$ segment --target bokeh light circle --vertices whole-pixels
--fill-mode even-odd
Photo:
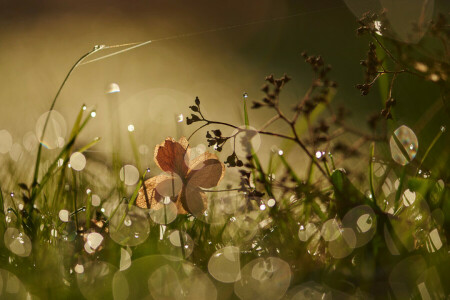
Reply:
[[[127,185],[135,185],[139,180],[140,175],[138,170],[135,166],[131,165],[124,165],[120,170],[119,174],[120,180],[124,182]]]
[[[36,135],[40,142],[45,148],[50,149],[60,148],[64,145],[61,145],[61,141],[64,141],[66,136],[67,130],[66,122],[64,118],[58,111],[52,110],[41,115],[37,120],[35,129]],[[49,118],[45,132],[43,137],[44,129],[47,117]]]
[[[290,284],[291,276],[291,271],[288,263],[277,257],[270,257],[266,258],[258,258],[253,260],[243,267],[241,271],[241,279],[235,282],[234,289],[235,292],[238,297],[243,300],[260,299],[274,300],[281,299],[286,292]]]
[[[208,270],[211,275],[217,280],[221,282],[227,283],[231,283],[236,281],[240,279],[240,249],[237,247],[231,246],[227,246],[216,251],[210,258],[208,264]]]
[[[85,168],[86,164],[86,160],[85,156],[81,153],[79,152],[74,152],[70,157],[70,162],[71,168],[77,171],[81,171]]]
[[[415,134],[408,126],[402,125],[394,131],[393,135],[390,139],[390,148],[392,157],[395,162],[401,165],[405,165],[415,158],[418,150],[418,142],[417,138]],[[399,144],[397,143],[396,139],[398,140]]]
[[[32,244],[30,238],[24,233],[20,231],[16,228],[11,227],[5,230],[4,237],[4,242],[6,247],[13,253],[17,255],[22,257],[26,257],[30,255],[32,248]]]
[[[110,221],[109,231],[110,233],[110,237],[117,243],[124,246],[135,246],[141,244],[148,238],[150,230],[149,222],[146,213],[141,209],[135,206],[128,207],[126,204],[121,204],[117,209],[114,215]]]

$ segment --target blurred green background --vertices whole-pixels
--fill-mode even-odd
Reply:
[[[47,111],[57,89],[71,65],[83,54],[97,44],[111,45],[162,38],[241,24],[257,23],[188,37],[159,41],[113,57],[79,67],[73,74],[63,91],[55,109],[62,113],[70,127],[80,106],[84,103],[90,107],[97,106],[97,118],[83,133],[81,142],[90,141],[94,136],[108,137],[109,124],[108,107],[112,103],[105,94],[106,87],[113,82],[120,85],[119,104],[112,108],[119,112],[121,134],[126,135],[128,124],[134,124],[138,144],[147,144],[150,149],[167,136],[188,135],[194,128],[176,125],[175,116],[180,113],[187,114],[195,96],[199,96],[209,118],[222,120],[237,124],[243,123],[241,114],[242,92],[248,92],[250,100],[258,100],[263,96],[259,90],[266,75],[273,74],[278,77],[286,73],[294,79],[281,94],[287,110],[300,98],[310,85],[312,73],[299,54],[304,50],[311,54],[321,54],[333,68],[331,75],[340,85],[333,105],[343,105],[353,112],[351,124],[366,130],[366,116],[381,109],[382,101],[376,87],[369,96],[362,97],[354,85],[363,81],[363,71],[359,63],[367,50],[368,38],[356,38],[357,19],[354,14],[375,6],[377,1],[336,0],[230,1],[53,1],[1,1],[0,8],[0,97],[1,108],[0,129],[8,129],[19,144],[25,132],[34,131],[36,121],[41,114]],[[448,108],[439,110],[431,123],[415,128],[424,112],[437,101],[438,90],[430,84],[419,83],[406,74],[399,79],[399,87],[393,91],[398,103],[396,111],[398,125],[405,124],[415,130],[419,137],[419,150],[426,150],[420,145],[428,145],[442,125],[448,124]],[[250,112],[251,123],[257,128],[273,115],[270,111],[260,110]],[[448,1],[436,1],[433,15],[450,11]],[[100,155],[108,153],[109,143],[100,143],[95,149]],[[414,6],[417,1],[396,1],[405,8]],[[275,140],[263,139],[262,149],[269,149]],[[274,124],[272,130],[283,130],[280,124]],[[445,140],[441,139],[439,147],[445,146]],[[201,136],[197,136],[197,142],[204,142]],[[273,19],[298,14],[289,18]],[[151,154],[146,163],[152,163]],[[125,144],[123,151],[129,151]]]

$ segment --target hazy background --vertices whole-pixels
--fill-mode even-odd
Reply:
[[[113,82],[119,84],[118,104],[112,108],[119,112],[121,135],[127,134],[127,124],[134,124],[138,145],[145,144],[153,151],[153,147],[167,136],[189,135],[195,127],[175,124],[175,115],[189,113],[188,107],[198,95],[209,118],[238,124],[243,122],[240,113],[243,92],[248,92],[250,100],[262,98],[259,89],[264,82],[264,77],[272,73],[279,77],[286,73],[293,78],[281,96],[288,109],[305,92],[310,83],[312,74],[308,65],[304,64],[300,53],[305,50],[312,54],[320,54],[334,67],[331,76],[340,84],[335,103],[343,104],[355,112],[354,124],[364,129],[366,115],[379,110],[381,105],[377,90],[367,97],[361,97],[354,85],[361,82],[363,73],[358,61],[364,58],[368,40],[356,37],[357,19],[342,0],[213,1],[46,1],[0,1],[0,129],[7,129],[12,135],[15,142],[20,143],[24,134],[35,129],[35,124],[40,115],[47,111],[56,92],[68,70],[77,59],[97,44],[111,45],[163,38],[262,20],[266,22],[192,36],[156,42],[122,54],[77,68],[67,83],[55,108],[64,116],[69,130],[82,103],[97,108],[97,116],[82,135],[84,143],[98,135],[106,138],[94,151],[108,152],[107,135],[110,128],[108,105],[112,105],[105,93],[106,86]],[[250,113],[251,121],[256,128],[273,115],[265,110],[257,110]],[[375,1],[349,1],[354,8],[363,3],[362,8],[370,7]],[[418,111],[430,105],[436,99],[426,99],[418,104]],[[445,10],[445,0],[435,3],[435,12]],[[418,91],[413,87],[402,94],[403,100]],[[275,141],[263,139],[262,147],[268,150]],[[295,17],[269,21],[274,18],[289,16],[298,13],[303,13]],[[408,1],[403,1],[404,8],[408,7]],[[202,141],[203,134],[195,140]],[[404,101],[407,108],[412,104]],[[275,131],[279,125],[272,126]]]

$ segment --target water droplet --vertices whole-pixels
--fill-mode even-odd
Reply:
[[[283,150],[279,149],[281,150],[278,150],[278,155],[281,156],[284,154]]]
[[[183,114],[178,114],[176,117],[176,121],[179,123],[183,122],[184,118]]]
[[[105,45],[95,45],[93,48],[94,51],[97,51],[102,49],[106,47]]]
[[[83,111],[86,111],[87,107],[86,105],[83,105],[82,108]]]
[[[382,25],[381,21],[377,20],[375,20],[374,23],[375,33],[379,35],[380,36],[382,36]]]
[[[315,154],[316,158],[319,159],[321,158],[323,154],[322,153],[321,151],[317,151]]]
[[[94,111],[92,111],[90,115],[93,119],[94,118],[96,117],[96,112]]]
[[[446,130],[446,128],[443,124],[440,128],[441,132],[445,132]]]
[[[124,221],[124,225],[127,226],[131,226],[132,222],[130,218],[128,217],[130,216],[126,216],[125,220]]]
[[[244,92],[243,94],[243,98],[248,98],[248,93]]]
[[[263,211],[266,209],[266,205],[265,204],[261,204],[260,206],[260,210]]]
[[[412,130],[406,126],[404,124],[394,131],[394,134],[397,138],[400,145],[398,145],[396,140],[395,140],[394,136],[391,137],[390,142],[390,148],[392,157],[394,161],[401,165],[405,165],[409,163],[409,161],[413,160],[416,155],[418,148],[418,141],[416,136]]]
[[[106,91],[104,91],[108,94],[116,93],[120,92],[120,88],[118,84],[116,83],[110,83],[107,87]]]
[[[133,124],[129,124],[131,125],[128,125],[128,130],[129,132],[133,132],[135,129],[134,125]]]
[[[57,165],[58,167],[62,167],[64,162],[65,161],[61,158],[59,159],[58,160]]]
[[[271,207],[275,206],[276,202],[275,199],[272,198],[268,200],[267,203],[269,207]]]

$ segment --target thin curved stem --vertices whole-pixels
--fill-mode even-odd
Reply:
[[[51,113],[62,90],[65,84],[76,67],[81,64],[82,61],[92,54],[102,49],[102,47],[94,47],[92,50],[86,53],[79,58],[71,68],[64,79],[57,92],[50,106],[49,113],[46,118],[43,129],[38,149],[37,157],[35,165],[32,185],[33,189],[37,184],[40,163],[40,159],[42,151],[42,144],[41,142],[44,138],[47,127]]]

